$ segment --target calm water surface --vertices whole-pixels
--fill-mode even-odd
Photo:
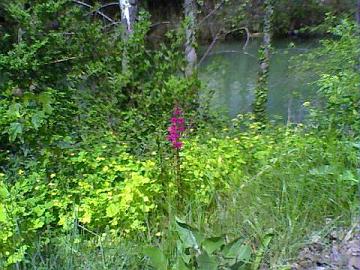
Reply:
[[[234,117],[238,114],[251,111],[251,106],[254,98],[254,94],[259,66],[257,58],[257,53],[260,42],[259,38],[250,42],[247,47],[243,50],[244,43],[238,42],[227,42],[217,45],[203,63],[200,68],[200,76],[203,82],[207,84],[208,88],[214,91],[210,104],[212,109]],[[291,57],[307,52],[318,43],[312,40],[308,41],[302,41],[278,40],[273,43],[274,48],[271,59],[269,78],[269,94],[268,111],[272,119],[284,119],[284,121],[301,122],[306,114],[306,110],[302,104],[306,101],[316,98],[314,87],[310,84],[315,78],[309,74],[306,75],[297,73],[289,68],[289,61]],[[291,42],[295,43],[295,47],[288,47]]]

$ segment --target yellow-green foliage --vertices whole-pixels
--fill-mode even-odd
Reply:
[[[149,212],[156,208],[155,200],[160,192],[160,186],[157,181],[155,163],[151,161],[139,162],[125,152],[125,147],[121,144],[110,146],[107,140],[108,145],[99,143],[91,146],[92,151],[82,150],[77,153],[68,150],[64,152],[61,160],[57,160],[60,166],[59,171],[51,171],[40,167],[24,168],[18,169],[15,176],[1,174],[0,183],[0,262],[5,262],[4,267],[23,260],[25,252],[32,252],[26,244],[34,240],[39,232],[46,234],[47,229],[63,231],[73,230],[78,225],[93,230],[104,229],[109,225],[112,234],[121,234],[127,236],[132,233],[145,230],[144,223]],[[4,184],[14,182],[13,184]]]
[[[259,167],[266,163],[275,143],[273,138],[265,134],[259,135],[256,133],[257,127],[253,127],[250,131],[242,133],[238,133],[234,136],[215,137],[211,137],[204,141],[204,138],[199,137],[186,141],[184,151],[180,154],[181,162],[181,183],[182,191],[190,193],[192,198],[199,202],[206,204],[210,203],[215,192],[219,194],[230,190],[233,185],[240,185],[249,171],[256,171],[255,164]]]
[[[128,233],[132,231],[145,230],[143,225],[146,214],[155,208],[154,199],[160,191],[160,186],[154,173],[156,170],[153,162],[149,161],[143,162],[135,161],[134,158],[125,152],[119,153],[115,156],[106,156],[104,152],[100,151],[88,152],[83,151],[71,158],[70,161],[75,167],[79,168],[79,180],[76,186],[71,189],[78,193],[77,214],[81,223],[86,224],[92,227],[110,225],[114,228],[120,228],[121,233]],[[66,221],[72,221],[71,214],[66,213],[66,217],[62,216],[62,224],[66,226]],[[106,151],[106,144],[99,147]]]
[[[202,143],[197,139],[186,142],[186,146],[183,153],[181,153],[181,183],[182,189],[195,194],[195,200],[206,204],[210,202],[211,197],[215,190],[221,190],[226,191],[229,187],[229,181],[233,181],[232,176],[240,177],[242,173],[245,162],[244,155],[241,150],[239,139],[224,139],[210,138],[206,144]]]

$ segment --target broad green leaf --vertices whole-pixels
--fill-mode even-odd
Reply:
[[[236,238],[236,239],[232,241],[224,246],[223,251],[224,256],[229,257],[236,257],[237,252],[235,251],[239,248],[244,244],[244,239],[240,238]]]
[[[38,112],[37,112],[32,116],[31,121],[33,125],[36,130],[40,127],[44,119],[44,112],[40,111]]]
[[[176,242],[177,253],[179,254],[179,258],[181,256],[183,262],[184,260],[185,264],[189,264],[190,261],[192,257],[190,254],[187,254],[183,251],[186,249],[182,241],[178,240]]]
[[[178,255],[175,265],[171,268],[174,270],[189,270],[191,269],[187,267],[183,259],[179,256]]]
[[[213,256],[209,256],[205,250],[201,255],[199,255],[196,259],[198,266],[197,270],[217,270],[219,265],[218,264],[216,260]]]
[[[15,141],[17,137],[18,139],[19,135],[21,135],[23,131],[23,127],[21,123],[17,122],[13,123],[11,123],[8,131],[9,135],[9,138],[11,142]]]
[[[18,103],[15,103],[11,105],[10,104],[7,114],[10,117],[19,118],[21,117],[20,110],[22,106],[22,105]]]
[[[145,255],[149,257],[151,265],[154,269],[159,270],[167,270],[168,268],[168,262],[166,257],[160,249],[156,247],[145,247],[143,251]]]
[[[203,241],[202,246],[205,251],[209,254],[211,254],[217,250],[218,250],[223,246],[225,245],[225,241],[223,237],[214,237],[212,238],[208,238]]]
[[[179,237],[183,244],[185,248],[194,248],[198,253],[200,249],[199,244],[193,232],[196,230],[178,218],[176,216],[176,226]]]
[[[223,251],[224,257],[229,261],[231,265],[233,265],[239,262],[247,262],[249,261],[251,257],[252,251],[249,245],[245,244],[243,239],[237,239],[225,246],[224,250]]]

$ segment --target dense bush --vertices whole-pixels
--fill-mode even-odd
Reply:
[[[121,40],[122,27],[104,25],[90,16],[84,16],[88,10],[76,5],[71,1],[37,1],[29,8],[24,7],[19,0],[2,4],[6,19],[15,27],[7,29],[5,33],[7,48],[0,53],[1,86],[1,112],[3,116],[0,123],[2,132],[0,140],[4,150],[15,149],[11,144],[15,141],[20,141],[31,154],[45,146],[64,143],[69,138],[73,142],[81,141],[81,137],[93,133],[109,130],[119,131],[119,136],[135,144],[147,139],[147,133],[156,131],[156,127],[164,123],[164,114],[169,112],[176,100],[182,99],[185,104],[193,103],[198,81],[190,79],[185,80],[181,75],[183,64],[181,35],[169,33],[168,38],[157,51],[146,46],[146,34],[149,29],[149,18],[144,12],[140,16],[135,30],[128,41]],[[50,26],[56,22],[56,27]],[[17,39],[19,32],[21,38]]]
[[[342,134],[346,134],[358,138],[360,134],[360,90],[360,76],[359,72],[360,60],[360,40],[358,36],[358,26],[352,21],[345,19],[338,25],[327,30],[333,37],[320,41],[320,46],[309,53],[305,55],[300,56],[297,61],[297,68],[306,71],[310,71],[317,76],[316,84],[318,89],[319,99],[307,102],[307,106],[313,108],[311,111],[312,116],[311,119],[313,126],[317,127],[321,130],[330,130]],[[332,21],[333,17],[329,17],[327,21]]]
[[[45,233],[49,229],[64,233],[72,230],[74,222],[81,224],[92,230],[101,230],[110,225],[110,233],[114,235],[119,234],[127,236],[135,231],[143,231],[147,215],[156,208],[156,200],[161,190],[161,185],[158,181],[155,163],[150,161],[142,162],[138,161],[125,152],[126,146],[114,139],[109,135],[104,135],[100,144],[94,140],[78,148],[64,149],[61,155],[55,160],[47,159],[42,162],[27,162],[24,166],[19,166],[14,174],[2,175],[1,186],[0,223],[2,223],[0,256],[7,259],[6,265],[22,260],[22,256],[25,252],[29,253],[34,252],[29,244],[36,240],[38,236]],[[47,245],[46,237],[43,244]]]

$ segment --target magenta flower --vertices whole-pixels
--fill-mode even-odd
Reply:
[[[183,144],[180,139],[182,134],[185,130],[185,120],[182,116],[182,110],[177,106],[176,106],[173,111],[173,116],[170,120],[171,124],[168,128],[168,133],[167,140],[171,143],[173,148],[179,150],[182,148]]]
[[[182,109],[181,111],[180,107],[176,106],[173,111],[173,115],[175,116],[182,115]]]

